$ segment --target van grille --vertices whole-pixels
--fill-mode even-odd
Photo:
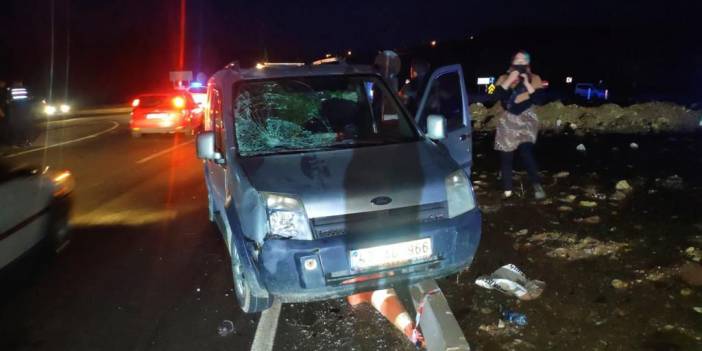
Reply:
[[[380,230],[387,230],[404,226],[435,222],[448,218],[448,210],[445,202],[428,204],[394,209],[373,211],[347,215],[332,216],[313,219],[311,221],[312,229],[316,238],[326,238],[349,234],[374,232]]]

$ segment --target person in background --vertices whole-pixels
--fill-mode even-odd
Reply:
[[[409,83],[405,84],[400,91],[399,94],[409,112],[414,116],[417,112],[419,102],[421,99],[429,77],[430,66],[428,62],[422,59],[414,59],[411,64],[410,69],[410,79]]]
[[[504,75],[500,76],[496,83],[496,95],[500,101],[504,110],[497,123],[494,149],[500,152],[501,158],[501,172],[503,191],[503,199],[510,198],[513,194],[513,187],[512,180],[514,152],[518,151],[522,159],[534,191],[534,195],[537,200],[545,199],[546,195],[541,183],[538,168],[533,152],[533,148],[536,143],[539,125],[538,117],[533,110],[534,100],[539,91],[543,88],[541,78],[530,70],[531,58],[527,52],[521,50],[512,57],[511,66]]]

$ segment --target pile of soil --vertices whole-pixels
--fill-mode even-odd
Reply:
[[[632,105],[625,107],[615,104],[606,104],[594,107],[585,107],[574,104],[566,105],[559,101],[558,101],[534,108],[540,120],[541,130],[554,132],[565,131],[574,131],[580,133],[621,133],[628,134],[632,133],[667,132],[693,132],[700,128],[702,111],[696,111],[673,103],[653,102]],[[475,131],[487,131],[494,130],[498,119],[503,111],[500,102],[489,108],[479,102],[469,106],[473,118]]]

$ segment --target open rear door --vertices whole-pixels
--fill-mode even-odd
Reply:
[[[429,79],[418,108],[416,119],[418,125],[425,133],[427,126],[427,116],[432,115],[443,115],[447,121],[446,139],[437,141],[445,146],[453,159],[470,175],[472,164],[472,134],[467,91],[461,66],[459,64],[441,67],[433,72]]]

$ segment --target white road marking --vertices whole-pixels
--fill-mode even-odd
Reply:
[[[109,128],[100,132],[92,134],[82,137],[46,146],[33,149],[27,150],[22,151],[4,156],[6,158],[12,158],[23,155],[33,153],[38,151],[42,151],[57,147],[75,143],[86,140],[91,139],[110,132],[114,130],[119,127],[119,123],[114,121],[110,121],[113,125]]]
[[[58,254],[62,251],[70,244],[70,240],[67,240],[60,246],[54,251]]]
[[[184,142],[159,152],[146,157],[141,159],[136,162],[137,164],[141,164],[149,161],[166,154],[184,145],[186,145],[194,142],[194,140],[189,140],[191,141]]]
[[[271,307],[261,313],[261,314],[255,334],[251,349],[251,351],[269,351],[273,350],[275,337],[277,330],[281,308],[281,304],[278,299],[275,299]]]

